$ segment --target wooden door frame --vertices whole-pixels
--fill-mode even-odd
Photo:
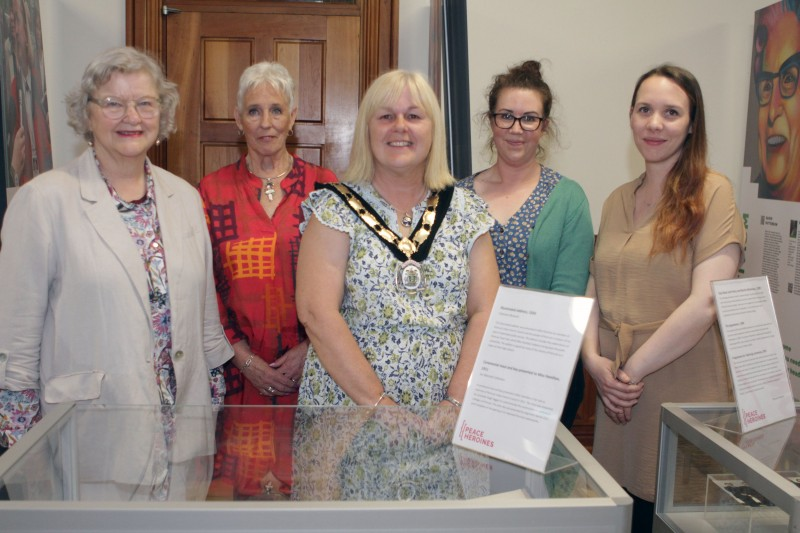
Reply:
[[[301,14],[313,10],[314,14],[329,15],[361,13],[361,21],[360,98],[374,79],[384,72],[397,67],[398,59],[399,13],[399,0],[355,0],[355,4],[335,3],[326,4],[261,0],[218,0],[215,4],[228,3],[230,12],[294,13]],[[198,2],[189,0],[126,0],[126,44],[148,52],[163,63],[166,55],[165,38],[166,18],[161,12],[166,7],[179,9],[189,2],[196,11]],[[161,166],[166,162],[166,148],[163,144],[152,149],[149,154],[154,164]],[[388,43],[383,43],[379,36],[390,34]]]

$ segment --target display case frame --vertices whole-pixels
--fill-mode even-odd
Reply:
[[[800,488],[779,472],[786,466],[785,460],[778,461],[783,465],[776,468],[769,466],[738,445],[743,434],[727,431],[717,423],[722,417],[736,417],[736,405],[731,403],[686,404],[664,403],[661,412],[659,460],[654,532],[699,531],[703,532],[724,531],[800,531]],[[685,456],[693,452],[707,463],[721,471],[708,474],[706,483],[713,485],[721,476],[728,475],[740,485],[750,488],[772,504],[765,510],[752,510],[745,507],[730,507],[719,501],[675,504],[680,487],[689,483]],[[795,425],[791,434],[800,433]],[[760,431],[770,431],[769,426]],[[708,488],[705,497],[709,499]]]
[[[67,501],[73,489],[65,488],[63,501],[37,500],[0,501],[2,531],[29,532],[62,531],[192,531],[197,533],[211,531],[384,531],[388,532],[453,530],[466,531],[547,531],[555,529],[592,532],[621,532],[629,530],[633,501],[564,426],[558,425],[556,443],[571,456],[582,471],[602,493],[596,496],[534,499],[519,491],[511,491],[474,499],[437,501],[192,501],[134,502]],[[62,405],[56,407],[0,459],[0,480],[4,480],[23,464],[31,451],[58,433],[60,464],[75,466],[77,436],[69,421],[79,407],[74,405]]]

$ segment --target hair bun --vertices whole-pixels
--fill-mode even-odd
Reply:
[[[534,60],[527,60],[512,69],[513,70],[518,69],[525,72],[530,75],[534,75],[541,78],[541,62]]]

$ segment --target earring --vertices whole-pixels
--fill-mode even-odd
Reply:
[[[293,129],[290,129],[288,132],[288,136],[294,136],[294,132]]]
[[[88,137],[87,142],[87,143],[89,147],[93,147],[94,144],[93,139],[93,132],[88,132],[89,139]]]
[[[158,137],[155,142],[155,146],[160,146],[161,142],[162,142],[162,138],[160,137]]]
[[[238,136],[242,136],[244,132],[243,129],[238,129],[237,132],[238,132]]]

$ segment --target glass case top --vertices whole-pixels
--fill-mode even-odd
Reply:
[[[685,411],[709,429],[773,470],[786,470],[798,472],[798,480],[800,480],[800,419],[796,416],[746,433],[742,432],[735,404],[710,404],[702,406],[684,406]]]
[[[455,409],[431,409],[335,407],[226,407],[218,412],[202,407],[163,408],[142,406],[116,407],[81,405],[55,409],[0,459],[0,499],[47,501],[232,501],[237,500],[352,501],[465,500],[504,494],[527,498],[592,498],[606,495],[575,458],[575,441],[557,437],[545,475],[451,445],[456,415]]]

